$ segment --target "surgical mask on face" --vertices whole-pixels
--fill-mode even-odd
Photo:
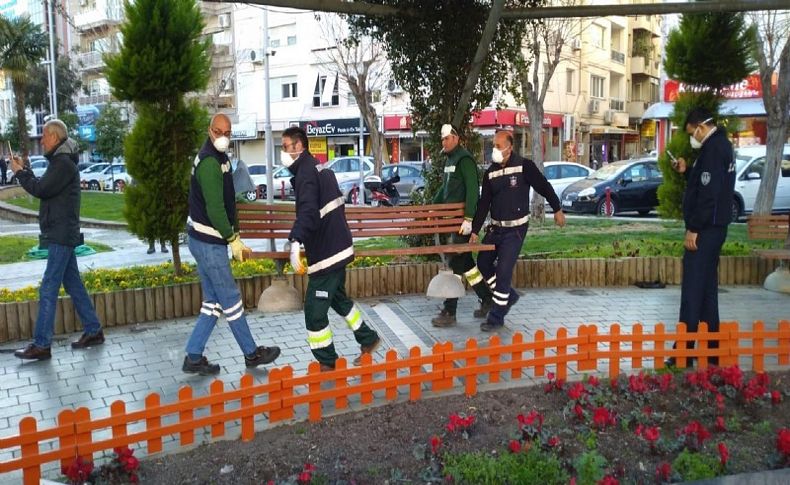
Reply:
[[[280,158],[281,163],[284,167],[289,168],[294,162],[295,161],[288,152],[284,151],[281,151]]]
[[[504,156],[503,151],[495,147],[494,147],[492,151],[492,161],[498,164],[501,164],[504,160]]]
[[[693,134],[690,138],[690,142],[691,148],[696,149],[700,149],[702,146],[702,142],[696,139]]]
[[[213,140],[213,144],[216,149],[221,153],[225,153],[229,146],[230,142],[229,138],[225,136],[221,136]]]

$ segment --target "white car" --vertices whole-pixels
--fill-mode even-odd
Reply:
[[[87,169],[80,173],[80,182],[85,184],[89,190],[100,190],[106,174],[109,174],[109,170],[110,164],[103,162],[102,163],[98,163],[91,166]]]
[[[324,168],[329,168],[334,172],[340,188],[343,193],[344,198],[348,198],[349,194],[349,190],[354,186],[353,181],[357,181],[357,186],[360,175],[360,157],[362,161],[365,176],[372,175],[374,168],[374,159],[370,157],[347,156],[333,159],[324,164]]]
[[[552,186],[558,198],[561,199],[563,191],[572,184],[589,176],[594,170],[589,167],[574,162],[562,161],[550,161],[544,163],[544,174]]]
[[[743,215],[753,212],[760,183],[765,163],[766,145],[756,145],[736,149],[736,173],[735,196],[732,207],[733,221]],[[784,146],[780,173],[778,178],[773,207],[773,212],[790,212],[790,143]]]
[[[293,176],[289,170],[283,166],[275,165],[272,172],[274,189],[273,198],[282,198],[283,190],[287,199],[293,196],[293,190],[291,184],[291,179]],[[267,199],[267,185],[266,164],[255,164],[248,166],[250,176],[255,186],[259,188],[258,195],[261,199]],[[253,193],[247,200],[255,200],[255,194]]]
[[[132,183],[132,177],[127,173],[125,164],[112,164],[112,171],[108,167],[103,174],[102,188],[106,191],[112,191],[114,186],[115,191],[123,192],[126,186]]]

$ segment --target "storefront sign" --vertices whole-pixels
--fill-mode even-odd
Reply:
[[[656,122],[653,120],[643,120],[641,127],[641,136],[650,138],[654,138],[656,133]]]
[[[313,137],[308,139],[309,149],[310,153],[314,155],[319,154],[326,154],[327,150],[327,137]]]
[[[91,142],[96,142],[96,130],[95,126],[99,116],[100,116],[100,110],[97,106],[90,104],[92,105],[83,105],[77,106],[78,124],[78,131],[81,139]]]
[[[308,121],[300,121],[299,126],[304,129],[308,137],[319,136],[334,136],[359,135],[360,122],[358,117],[348,119],[335,119]],[[365,133],[369,133],[367,125],[365,125]]]
[[[411,130],[412,125],[411,121],[411,117],[408,115],[385,115],[383,122],[384,126],[384,130]]]
[[[256,121],[250,122],[243,122],[245,123],[238,122],[232,125],[231,136],[231,140],[246,140],[253,139],[257,138]]]
[[[761,98],[763,93],[760,77],[756,74],[753,74],[742,81],[725,87],[722,91],[722,96],[729,99]],[[667,80],[664,87],[664,101],[671,102],[676,101],[679,95],[686,92],[694,92],[707,91],[708,87],[702,87],[690,85],[674,80]]]

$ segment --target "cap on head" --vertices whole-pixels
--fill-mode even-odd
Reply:
[[[458,136],[457,131],[449,124],[444,124],[441,129],[441,137],[442,139],[448,136],[453,135]]]

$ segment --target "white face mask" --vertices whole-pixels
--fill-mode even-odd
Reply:
[[[492,161],[498,164],[499,164],[503,163],[504,159],[503,151],[495,147],[494,147],[492,151]]]
[[[229,137],[222,136],[213,140],[213,144],[216,149],[221,153],[225,153],[229,146],[230,142]]]
[[[693,149],[700,149],[702,146],[702,141],[697,140],[694,136],[701,126],[712,121],[712,118],[707,118],[709,119],[704,120],[701,124],[697,126],[694,131],[690,137],[690,144]]]
[[[281,151],[280,156],[280,160],[283,166],[287,168],[289,168],[295,161],[291,156],[291,154],[285,151]]]

